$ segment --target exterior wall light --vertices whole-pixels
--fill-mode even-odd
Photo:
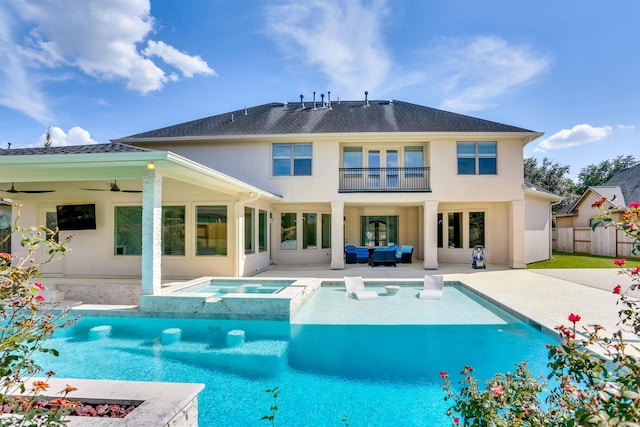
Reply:
[[[148,170],[155,170],[156,166],[154,162],[153,161],[149,161],[146,166]]]

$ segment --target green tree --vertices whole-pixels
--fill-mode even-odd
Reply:
[[[574,181],[566,176],[570,171],[570,166],[557,163],[546,157],[543,160],[540,166],[536,158],[531,157],[524,159],[524,176],[527,181],[540,186],[549,191],[557,195],[564,197],[564,202],[557,206],[557,209],[570,203],[576,199],[577,195]]]
[[[623,169],[636,165],[638,162],[633,155],[621,155],[611,160],[605,160],[597,164],[590,164],[583,168],[581,170],[578,176],[578,182],[576,186],[577,194],[581,195],[591,186],[596,186],[604,184],[616,174]]]

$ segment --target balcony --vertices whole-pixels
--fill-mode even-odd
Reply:
[[[394,167],[388,168],[339,168],[339,193],[366,192],[430,192],[429,167],[410,167],[406,168]]]

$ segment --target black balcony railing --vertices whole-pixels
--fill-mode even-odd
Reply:
[[[339,192],[343,193],[354,192],[430,192],[429,167],[389,167],[385,168],[339,168]]]

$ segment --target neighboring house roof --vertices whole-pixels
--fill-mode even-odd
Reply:
[[[573,204],[565,207],[556,213],[556,216],[573,216],[577,215],[578,209],[589,192],[593,192],[600,197],[606,197],[607,201],[606,204],[608,208],[625,207],[631,202],[640,200],[640,164],[623,169],[602,185],[589,187]]]
[[[23,155],[63,154],[86,154],[109,153],[149,152],[154,150],[142,148],[120,143],[110,143],[108,144],[74,145],[70,146],[39,147],[31,148],[0,149],[0,156]]]
[[[279,103],[270,103],[187,122],[114,140],[119,142],[166,139],[204,138],[208,137],[298,134],[388,132],[444,132],[533,133],[539,135],[535,132],[522,128],[400,101],[369,101],[367,105],[362,101],[331,102],[331,106],[317,102],[314,109],[314,102],[304,102],[304,109],[301,102]]]
[[[631,202],[640,201],[640,162],[634,166],[626,168],[620,171],[605,183],[606,186],[618,186],[621,192],[624,197],[625,205]]]
[[[576,216],[583,201],[589,193],[594,193],[599,197],[606,197],[607,199],[606,205],[609,209],[616,206],[625,205],[624,201],[624,197],[621,192],[619,187],[609,186],[592,186],[587,189],[574,203],[567,206],[557,212],[555,216]]]

